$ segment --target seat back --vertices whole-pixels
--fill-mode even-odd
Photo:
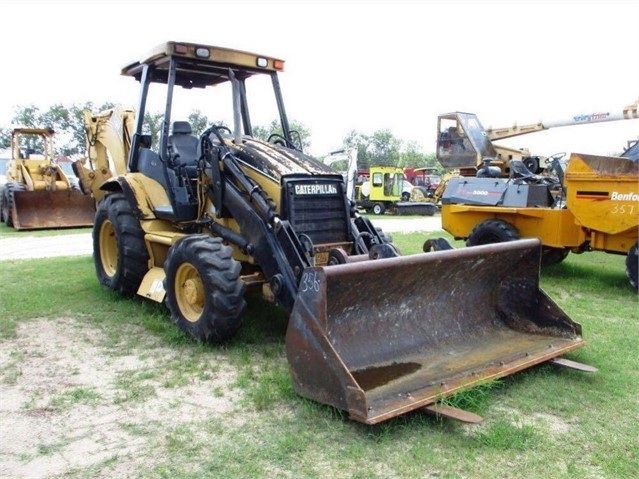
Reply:
[[[172,132],[169,138],[169,151],[174,155],[178,155],[175,160],[176,166],[193,166],[197,163],[198,157],[198,145],[199,141],[197,137],[192,135],[191,125],[186,121],[175,121],[172,126]]]

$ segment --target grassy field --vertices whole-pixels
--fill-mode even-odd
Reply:
[[[624,275],[624,258],[600,253],[574,255],[542,272],[542,287],[582,329],[589,344],[567,357],[598,367],[600,372],[589,374],[542,365],[458,396],[454,401],[486,418],[481,425],[466,425],[416,411],[372,427],[349,421],[342,412],[300,398],[293,392],[284,353],[285,314],[273,307],[264,307],[259,298],[251,298],[245,326],[235,340],[222,348],[195,344],[176,330],[163,307],[143,300],[118,298],[97,285],[91,257],[0,262],[0,396],[21,398],[11,416],[34,426],[30,438],[13,441],[25,447],[0,446],[0,476],[25,477],[280,478],[639,478],[639,311],[637,297]],[[392,234],[402,253],[420,252],[425,234]],[[2,435],[17,434],[7,413],[9,400],[2,407]],[[31,375],[30,365],[42,361],[45,374]],[[91,428],[80,428],[79,422],[107,418]],[[70,459],[72,451],[84,452],[85,461]],[[44,382],[46,373],[61,380]]]

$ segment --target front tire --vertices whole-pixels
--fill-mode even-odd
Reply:
[[[639,281],[638,277],[639,263],[639,258],[638,254],[639,242],[633,245],[630,249],[627,255],[626,260],[626,274],[632,287],[636,289],[639,293]]]
[[[486,220],[474,227],[469,236],[466,242],[466,246],[473,246],[497,243],[502,242],[512,241],[520,239],[519,233],[513,225],[503,220],[492,220]]]
[[[19,183],[11,182],[6,184],[4,189],[2,205],[3,211],[2,215],[4,219],[5,224],[9,227],[14,227],[15,223],[13,215],[14,195],[16,191],[24,191],[24,186]]]
[[[207,235],[190,235],[182,238],[170,248],[165,265],[165,289],[167,293],[167,305],[171,313],[172,320],[185,332],[197,340],[219,344],[232,338],[242,325],[242,315],[246,308],[246,302],[244,298],[245,284],[240,278],[241,264],[232,257],[232,248],[223,244],[221,238],[213,238]]]
[[[93,229],[93,254],[97,277],[101,284],[126,296],[132,296],[136,294],[144,276],[148,270],[148,263],[149,257],[144,240],[144,234],[139,221],[135,216],[132,208],[122,193],[113,193],[106,196],[97,207]]]

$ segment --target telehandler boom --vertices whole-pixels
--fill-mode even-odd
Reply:
[[[538,286],[540,246],[537,240],[405,256],[366,218],[359,215],[348,195],[343,177],[299,150],[291,134],[278,78],[285,61],[273,57],[201,44],[168,41],[122,69],[122,74],[140,81],[140,100],[131,139],[126,172],[114,175],[100,186],[105,195],[99,203],[93,230],[95,270],[101,283],[115,291],[167,303],[173,321],[195,339],[219,343],[231,339],[241,326],[246,311],[245,290],[259,288],[265,300],[276,302],[290,314],[285,346],[295,391],[307,398],[348,411],[350,418],[370,425],[422,407],[432,410],[442,397],[550,360],[562,363],[560,356],[585,345],[580,328]],[[269,83],[283,134],[262,141],[254,136],[248,92],[265,80]],[[199,137],[192,136],[190,123],[175,118],[181,95],[197,93],[222,121],[229,106],[234,129],[212,125]],[[144,117],[150,93],[159,83],[164,94],[164,122],[156,145],[145,131]],[[220,102],[216,92],[227,93],[227,101]]]
[[[500,168],[502,177],[508,177],[510,173],[510,161],[519,160],[534,174],[541,173],[547,159],[531,154],[528,150],[510,148],[493,142],[497,140],[515,137],[554,128],[590,124],[603,122],[639,119],[639,100],[616,111],[612,110],[573,115],[567,118],[551,121],[541,121],[533,124],[519,125],[515,124],[504,128],[483,128],[475,113],[455,112],[438,115],[437,147],[436,154],[438,160],[443,167],[449,169],[459,169],[461,176],[475,176],[477,170],[481,169],[486,158],[490,158],[492,168]]]

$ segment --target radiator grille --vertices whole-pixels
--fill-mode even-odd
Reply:
[[[343,182],[334,181],[308,181],[298,181],[287,181],[284,189],[287,198],[286,211],[287,219],[298,234],[305,234],[309,236],[315,245],[327,243],[336,243],[349,241],[348,235],[349,217],[343,191]],[[316,194],[299,194],[299,191],[313,191],[305,186],[308,184],[320,192]]]

